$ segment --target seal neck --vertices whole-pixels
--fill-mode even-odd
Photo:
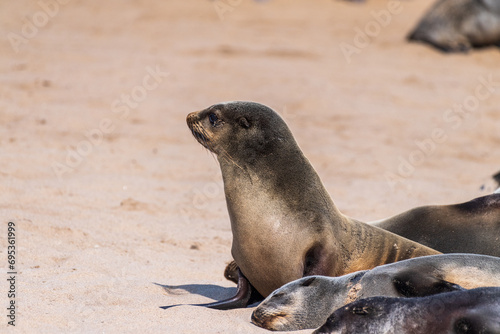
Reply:
[[[311,211],[311,207],[318,211],[318,206],[322,206],[325,212],[334,212],[340,217],[342,215],[331,199],[315,170],[299,148],[288,144],[273,150],[270,154],[261,156],[249,162],[232,161],[223,157],[219,159],[223,177],[226,194],[245,192],[253,194],[255,200],[262,196],[280,201],[279,205],[285,203],[297,210]]]

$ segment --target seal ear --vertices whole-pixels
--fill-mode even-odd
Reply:
[[[246,117],[241,117],[239,120],[239,122],[240,126],[246,129],[248,129],[250,126],[250,124]]]

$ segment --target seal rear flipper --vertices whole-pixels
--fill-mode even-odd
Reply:
[[[407,270],[395,276],[392,281],[395,289],[404,297],[422,297],[446,292],[466,290],[464,288],[458,285],[438,278],[430,274],[426,274],[418,271],[419,270]]]
[[[237,291],[235,296],[229,298],[224,300],[205,304],[192,304],[192,306],[201,306],[216,309],[222,310],[226,310],[240,308],[244,308],[256,302],[262,301],[264,299],[262,295],[252,286],[248,280],[243,274],[238,267],[238,280]]]

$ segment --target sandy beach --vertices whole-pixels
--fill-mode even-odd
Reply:
[[[185,123],[186,114],[222,101],[247,100],[265,103],[283,116],[341,212],[364,221],[377,220],[420,205],[459,203],[492,192],[490,176],[500,169],[500,77],[498,48],[486,48],[465,54],[444,54],[423,44],[409,43],[404,39],[433,1],[429,0],[394,1],[368,0],[365,4],[330,0],[210,1],[204,0],[137,1],[25,0],[0,3],[0,224],[0,299],[3,312],[1,326],[8,333],[242,333],[267,333],[249,322],[252,308],[224,311],[182,305],[164,310],[159,306],[209,302],[233,295],[236,286],[223,278],[224,267],[231,259],[231,232],[217,159],[194,140]],[[15,240],[15,264],[8,264],[8,240]],[[8,324],[11,302],[15,301],[14,326]],[[14,297],[10,297],[10,277],[14,276]],[[12,222],[15,233],[8,238],[8,222]]]

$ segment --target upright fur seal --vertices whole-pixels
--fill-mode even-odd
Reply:
[[[276,112],[261,104],[250,102],[228,102],[214,105],[204,110],[187,115],[187,124],[200,144],[216,154],[221,168],[227,205],[233,234],[232,254],[242,274],[259,293],[264,297],[283,285],[300,277],[314,275],[338,276],[410,258],[440,253],[432,249],[389,232],[345,216],[337,209],[312,166],[303,154],[286,124]],[[239,297],[216,305],[219,309],[245,306]],[[249,296],[246,292],[240,296]]]
[[[491,286],[500,286],[500,258],[482,255],[466,254],[447,254],[421,257],[384,265],[370,270],[353,273],[339,277],[314,276],[302,278],[287,284],[276,290],[263,301],[254,311],[252,315],[252,322],[261,327],[271,330],[288,331],[319,327],[325,322],[329,315],[337,309],[347,304],[364,298],[376,296],[399,297],[418,297],[457,290]]]
[[[467,51],[473,47],[492,45],[499,45],[500,41],[500,1],[496,0],[438,0],[435,4],[424,16],[413,31],[407,38],[412,41],[420,41],[425,42],[443,51],[448,52]]]
[[[314,332],[314,334],[419,334],[478,334],[482,333],[495,334],[500,334],[500,287],[488,287],[469,290],[449,292],[421,298],[398,298],[374,297],[360,300],[339,309],[332,314],[324,325]]]

